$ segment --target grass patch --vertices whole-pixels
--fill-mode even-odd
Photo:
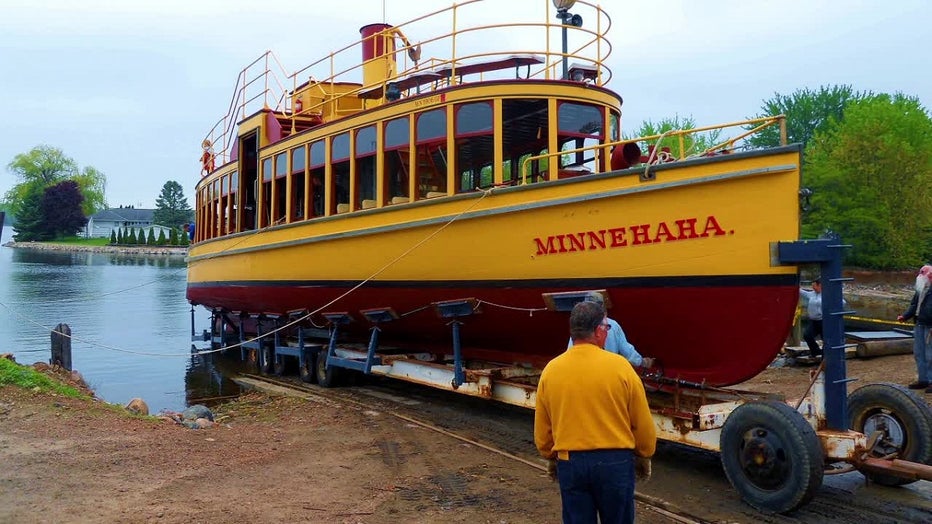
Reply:
[[[47,243],[54,244],[77,245],[84,246],[105,246],[110,245],[110,241],[109,237],[91,238],[87,238],[74,236],[72,237],[68,237],[58,238]]]
[[[68,397],[75,398],[86,398],[87,396],[76,389],[70,386],[65,385],[27,366],[21,366],[8,359],[0,358],[0,385],[12,385],[27,389],[34,389],[38,388],[39,391],[52,392]]]

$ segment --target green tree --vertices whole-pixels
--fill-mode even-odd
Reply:
[[[179,236],[179,240],[178,244],[183,246],[187,246],[190,245],[190,240],[189,235],[182,231],[178,236]]]
[[[166,245],[167,241],[167,240],[164,229],[160,229],[159,235],[157,243],[159,245]]]
[[[110,244],[117,244],[118,242],[117,236],[115,231],[113,230],[111,230],[110,240]]]
[[[846,263],[859,266],[884,269],[914,267],[932,257],[932,179],[932,118],[916,97],[881,94],[851,102],[845,110],[843,119],[835,125],[817,133],[806,149],[807,164],[804,173],[804,183],[813,189],[812,210],[804,219],[803,235],[809,237],[816,236],[828,229],[838,233],[844,242],[853,244]]]
[[[146,241],[147,246],[148,245],[152,245],[152,246],[156,245],[156,239],[154,229],[153,227],[150,227],[148,233]]]
[[[173,227],[173,228],[170,229],[169,244],[175,246],[173,245],[178,245],[178,236],[177,229]]]
[[[122,229],[118,229],[117,232],[117,245],[121,245],[125,243],[123,231]]]
[[[190,222],[193,218],[193,211],[184,196],[182,187],[177,181],[169,181],[164,184],[160,194],[156,200],[156,209],[153,215],[153,221],[157,224],[173,227],[177,227],[182,224]]]
[[[137,244],[137,240],[136,235],[135,228],[130,228],[129,231],[129,235],[127,239],[127,244],[132,245],[133,245]]]
[[[22,214],[25,197],[33,190],[43,190],[65,180],[72,180],[76,182],[84,199],[82,203],[82,211],[88,216],[106,207],[105,202],[105,176],[94,168],[89,166],[81,169],[74,160],[68,157],[59,149],[44,145],[35,147],[29,152],[16,155],[7,167],[17,178],[20,182],[13,186],[4,196],[4,202],[10,205],[12,212],[16,215]]]
[[[788,96],[776,92],[773,98],[764,101],[757,118],[784,114],[786,118],[787,143],[802,143],[805,147],[817,132],[827,131],[835,122],[840,122],[848,104],[872,96],[870,93],[855,92],[850,85],[835,85],[830,87],[822,86],[816,91],[808,89],[798,89]],[[778,126],[771,126],[748,138],[749,144],[755,147],[775,147],[780,145],[780,131]]]
[[[14,228],[14,240],[19,242],[32,241],[40,241],[50,239],[44,227],[42,213],[40,207],[41,200],[44,192],[34,186],[22,196],[21,208],[17,215],[17,222]]]
[[[725,140],[721,138],[721,130],[691,133],[683,136],[682,145],[679,136],[664,136],[660,148],[666,147],[670,149],[670,153],[678,158],[685,157],[701,153],[707,149]],[[645,120],[633,135],[625,135],[625,139],[630,139],[647,136],[659,135],[671,131],[696,129],[695,120],[691,117],[682,117],[676,115],[672,117],[663,118],[657,121]],[[657,139],[645,140],[646,145],[657,145]]]

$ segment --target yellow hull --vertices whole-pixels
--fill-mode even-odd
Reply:
[[[652,169],[657,179],[641,183],[638,173],[620,172],[595,175],[553,183],[496,189],[486,194],[471,193],[440,201],[375,210],[240,234],[198,244],[190,251],[189,282],[193,284],[229,281],[361,281],[370,278],[377,281],[507,280],[573,278],[795,274],[796,268],[770,265],[769,243],[798,238],[799,154],[794,148],[775,154],[725,157]]]

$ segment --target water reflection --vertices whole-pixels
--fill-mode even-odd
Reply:
[[[238,395],[242,389],[228,377],[245,372],[241,363],[217,353],[197,354],[197,347],[192,345],[192,356],[189,362],[185,377],[186,400],[189,405],[197,403],[204,404],[209,406]]]
[[[184,258],[179,256],[139,256],[101,253],[44,251],[1,247],[0,256],[0,352],[12,352],[18,363],[29,364],[50,359],[50,330],[58,323],[67,323],[73,332],[72,351],[73,365],[100,397],[109,402],[122,404],[134,397],[142,397],[153,412],[163,409],[182,410],[189,400],[235,394],[235,385],[221,378],[213,357],[191,356],[191,308],[185,299],[186,273]],[[195,327],[199,331],[207,327],[209,312],[198,307],[195,311]],[[12,231],[4,227],[3,239],[11,239]]]

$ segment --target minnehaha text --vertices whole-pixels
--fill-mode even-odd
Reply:
[[[642,224],[630,226],[553,235],[542,238],[534,238],[537,255],[546,255],[624,247],[628,246],[704,238],[733,234],[733,231],[726,232],[715,217],[709,214],[704,220],[704,225],[700,226],[703,221],[698,218],[687,218],[675,220],[669,223],[664,221],[654,224]]]

